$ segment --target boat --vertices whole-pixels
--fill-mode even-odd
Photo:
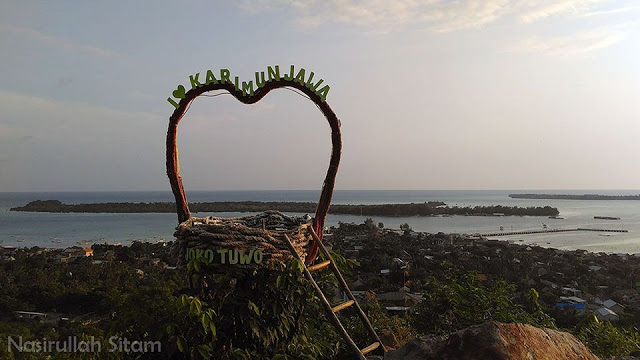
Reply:
[[[619,220],[622,218],[618,217],[604,216],[594,216],[594,219],[611,220]]]
[[[566,218],[557,215],[555,216],[550,216],[547,218],[552,219],[564,219]]]

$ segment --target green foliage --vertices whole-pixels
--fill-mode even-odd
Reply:
[[[334,250],[329,252],[333,261],[336,266],[344,276],[348,276],[352,275],[353,269],[360,266],[360,262],[354,259],[344,257],[339,251]],[[320,252],[320,260],[324,261],[327,258]],[[333,276],[332,272],[327,271],[320,274],[325,274]],[[313,275],[317,277],[317,273]]]
[[[8,339],[10,336],[16,339],[21,336],[25,339],[31,339],[31,333],[30,329],[23,324],[19,323],[0,322],[0,359],[15,359],[13,353],[8,351],[9,344]]]
[[[374,292],[367,292],[365,300],[360,302],[360,305],[369,319],[377,334],[381,337],[389,339],[394,339],[395,344],[388,345],[402,346],[408,341],[416,337],[416,331],[411,325],[409,319],[396,316],[389,316],[385,310],[380,305]],[[351,315],[343,321],[344,326],[357,344],[370,344],[373,340],[364,325],[355,311],[351,311]]]
[[[527,323],[538,326],[554,327],[552,319],[543,313],[537,300],[537,292],[531,292],[534,311],[530,313],[514,299],[515,286],[507,283],[503,280],[495,281],[485,285],[473,271],[462,275],[455,275],[443,284],[434,278],[430,279],[427,291],[423,294],[426,299],[418,306],[414,315],[413,324],[419,332],[433,334],[445,334],[474,325],[490,321]]]
[[[323,341],[331,332],[322,312],[315,301],[315,293],[303,275],[303,265],[300,261],[293,259],[287,262],[275,261],[266,266],[254,269],[240,267],[226,268],[223,273],[218,273],[215,266],[209,266],[197,259],[188,264],[188,273],[193,286],[192,295],[180,295],[176,300],[177,313],[174,322],[167,327],[167,331],[178,350],[189,358],[217,359],[254,358],[279,358],[288,359],[329,357],[337,351],[331,342]],[[348,263],[347,259],[341,258],[342,262]]]
[[[594,313],[590,313],[582,324],[579,324],[576,330],[577,336],[592,352],[600,357],[605,358],[613,356],[626,356],[630,355],[634,352],[640,351],[640,332],[633,330],[629,330],[618,328],[609,322],[602,322],[598,320]]]
[[[401,224],[399,228],[405,233],[411,232],[412,230],[412,229],[408,223],[403,223],[405,224]]]
[[[93,336],[105,345],[111,336],[146,341],[162,341],[162,352],[157,358],[248,358],[315,359],[336,357],[342,345],[326,317],[309,284],[301,273],[304,266],[299,261],[275,262],[267,268],[253,269],[237,267],[225,268],[222,273],[202,263],[190,263],[187,280],[184,271],[167,270],[137,260],[153,253],[160,258],[166,256],[142,243],[134,246],[105,249],[101,252],[111,251],[111,261],[95,265],[86,260],[63,265],[56,257],[26,251],[16,253],[16,261],[0,262],[0,315],[3,319],[0,323],[0,358],[11,358],[13,354],[7,353],[6,339],[8,335],[22,335],[25,340],[66,340],[67,336]],[[42,323],[34,322],[8,322],[10,314],[17,310],[61,313],[71,321]],[[319,285],[328,290],[336,282],[327,270],[316,275]],[[336,263],[345,271],[358,263],[334,253]],[[136,354],[127,355],[104,352],[93,357],[102,359],[112,357],[136,358]],[[57,354],[62,359],[75,357]],[[145,354],[143,358],[151,358],[155,354]]]
[[[117,255],[131,260],[124,262],[112,261],[94,265],[89,258],[63,265],[57,258],[37,249],[18,251],[15,261],[0,263],[0,318],[0,358],[12,358],[7,352],[6,340],[8,336],[23,336],[23,340],[53,340],[66,341],[69,336],[81,338],[92,336],[107,349],[110,336],[146,341],[163,341],[165,327],[172,312],[174,294],[184,286],[184,277],[180,272],[163,269],[159,266],[149,266],[135,260],[141,253],[148,254],[154,252],[160,257],[168,253],[167,248],[160,245],[153,249],[147,244],[135,244],[130,247],[117,247]],[[56,321],[54,316],[44,323],[34,322],[10,322],[11,312],[20,310],[57,313],[67,318],[71,321]],[[97,359],[136,358],[133,354],[125,356],[121,353],[111,353],[105,349],[99,354],[80,356],[76,354],[56,354],[55,359],[93,358]],[[45,358],[41,353],[17,358]],[[150,354],[146,354],[145,358],[150,358]],[[94,245],[99,248],[105,245]],[[161,255],[157,250],[164,251]]]
[[[539,301],[539,293],[535,289],[531,288],[529,292],[528,301],[529,301],[528,308],[530,318],[529,319],[530,323],[537,326],[555,329],[556,327],[554,318],[547,314],[543,311],[542,306]]]

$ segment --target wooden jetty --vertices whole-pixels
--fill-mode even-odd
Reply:
[[[567,229],[551,229],[529,230],[505,232],[485,233],[480,235],[484,237],[504,236],[515,235],[540,234],[538,233],[557,233],[561,232],[582,231],[610,232],[625,233],[629,230],[619,229],[602,229],[580,228],[569,228]]]

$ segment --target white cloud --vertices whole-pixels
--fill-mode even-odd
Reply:
[[[508,50],[515,52],[539,52],[554,55],[565,56],[590,52],[602,49],[617,44],[625,38],[626,34],[624,30],[624,26],[613,26],[611,27],[602,27],[578,32],[571,35],[548,38],[534,37],[525,40]]]
[[[525,5],[519,15],[519,19],[524,22],[527,23],[538,21],[553,16],[565,14],[572,14],[576,15],[588,11],[590,4],[600,2],[603,0],[566,0],[562,1],[554,0],[549,1],[544,1],[530,2]]]
[[[276,5],[272,2],[246,0],[241,2],[241,8],[252,13],[264,11],[270,11],[278,7],[284,7],[295,14],[295,23],[305,26],[314,27],[327,23],[341,23],[351,25],[367,27],[375,27],[379,30],[394,30],[404,26],[425,26],[433,30],[442,32],[477,27],[494,21],[503,15],[508,9],[509,0],[478,0],[456,1],[428,0],[424,1],[414,0],[399,0],[395,1],[379,0],[362,1],[346,0],[311,0],[307,1],[285,0]]]
[[[243,0],[239,3],[241,8],[253,14],[278,10],[283,10],[290,15],[295,24],[306,27],[317,27],[327,24],[342,24],[364,28],[369,33],[387,33],[412,29],[427,30],[440,33],[482,28],[498,22],[511,25],[505,29],[522,28],[531,33],[539,33],[544,30],[544,36],[531,37],[522,41],[515,46],[510,46],[508,51],[523,52],[541,52],[557,55],[571,55],[604,49],[620,42],[627,36],[628,28],[618,16],[605,17],[596,23],[590,20],[591,17],[626,13],[640,9],[614,0],[461,0],[457,1],[441,0],[398,0],[394,1],[380,0],[363,1],[359,0]],[[572,35],[550,34],[549,30],[564,28],[568,25],[581,30]]]
[[[519,18],[522,22],[530,23],[552,17],[564,15],[574,18],[582,18],[598,16],[624,13],[639,9],[637,6],[617,6],[610,0],[539,0],[541,1],[525,2],[518,14]]]
[[[601,16],[615,14],[625,13],[636,10],[640,7],[623,7],[621,8],[616,8],[608,10],[598,10],[586,12],[582,13],[579,17],[588,17]]]
[[[582,17],[602,13],[624,12],[629,7],[616,7],[611,0],[463,0],[459,1],[437,0],[371,0],[367,1],[353,0],[284,0],[276,1],[254,0],[244,0],[239,2],[239,6],[247,12],[256,13],[282,8],[291,13],[295,19],[294,22],[304,26],[315,27],[328,23],[338,23],[393,31],[408,27],[419,27],[439,32],[446,32],[480,27],[504,19],[513,19],[526,23],[536,22],[550,17],[564,15],[574,17]],[[594,8],[603,4],[605,8]]]
[[[29,28],[14,26],[15,25],[0,24],[0,32],[7,32],[12,34],[26,37],[52,45],[65,50],[102,57],[110,57],[117,56],[117,54],[110,50],[98,47],[85,45],[79,45],[65,39],[51,35]]]

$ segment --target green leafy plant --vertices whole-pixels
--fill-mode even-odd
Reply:
[[[536,290],[530,291],[531,313],[523,306],[514,300],[515,286],[503,280],[494,281],[488,284],[484,284],[473,271],[462,275],[453,273],[446,283],[440,282],[433,278],[429,279],[428,289],[424,293],[424,299],[414,312],[413,323],[419,332],[433,334],[446,334],[469,326],[483,323],[488,321],[529,323],[536,326],[555,327],[552,319],[543,312],[538,300],[538,296]]]
[[[605,358],[616,356],[626,356],[630,355],[634,352],[640,351],[640,333],[635,330],[629,330],[618,328],[608,321],[599,321],[593,312],[587,315],[586,320],[579,324],[576,330],[577,336],[593,352],[600,357]]]
[[[377,300],[375,292],[367,292],[364,301],[359,303],[372,325],[387,347],[397,348],[416,337],[416,331],[411,325],[409,317],[389,316]],[[348,319],[344,321],[345,327],[356,343],[368,345],[374,341],[358,316],[352,311]]]
[[[315,301],[315,294],[303,275],[303,265],[299,260],[273,261],[267,266],[258,268],[240,267],[227,267],[224,272],[218,272],[216,267],[207,265],[200,259],[195,259],[187,265],[189,278],[192,285],[191,293],[177,297],[175,322],[167,327],[167,331],[180,353],[189,358],[215,359],[292,358],[316,358],[329,357],[336,352],[335,346],[325,340],[332,332],[324,319],[324,314]]]

